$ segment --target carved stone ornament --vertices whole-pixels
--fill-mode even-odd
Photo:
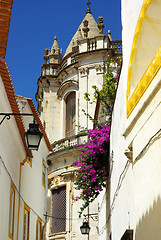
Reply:
[[[101,15],[98,19],[99,24],[103,23],[103,17]]]
[[[52,184],[56,186],[59,185],[60,181],[60,179],[61,178],[57,177],[53,179]]]
[[[54,188],[57,187],[55,188],[59,187],[59,185],[63,182],[65,182],[65,180],[64,176],[57,176],[53,178],[51,181],[51,178],[49,182],[48,180],[49,184],[50,186],[51,184]]]
[[[99,17],[98,20],[99,23],[97,25],[99,29],[99,34],[102,35],[103,33],[104,26],[103,21],[103,17]]]
[[[102,64],[98,64],[95,66],[96,72],[96,74],[103,74],[105,70],[105,66]]]
[[[87,38],[88,36],[89,29],[88,26],[88,22],[89,21],[85,20],[83,22],[84,27],[82,29],[84,33],[84,37]]]
[[[89,21],[85,20],[83,21],[84,27],[88,27],[88,22]]]
[[[87,77],[87,76],[89,72],[89,68],[85,67],[87,68],[80,68],[80,73],[81,77]]]

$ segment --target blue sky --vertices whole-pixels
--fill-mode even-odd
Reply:
[[[37,90],[37,85],[36,83],[41,71],[41,66],[44,62],[43,57],[44,49],[52,46],[55,34],[57,36],[59,45],[62,49],[64,54],[67,47],[80,24],[85,16],[87,7],[87,0],[70,0],[66,1],[64,0],[60,1],[54,0],[13,0],[13,4],[10,27],[6,56],[5,61],[6,59],[14,86],[16,94],[31,98],[35,101],[35,94]],[[106,0],[91,0],[91,10],[96,22],[99,16],[103,16],[105,28],[104,29],[104,34],[107,35],[108,28],[110,29],[113,40],[121,40],[121,0],[114,0],[110,1]]]

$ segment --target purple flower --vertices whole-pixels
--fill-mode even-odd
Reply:
[[[91,174],[95,174],[97,172],[93,169],[91,169],[90,172]]]
[[[88,132],[89,140],[84,144],[79,145],[78,147],[80,150],[80,155],[77,161],[75,161],[73,165],[81,167],[76,170],[76,189],[81,190],[82,190],[80,197],[84,202],[83,206],[82,207],[84,208],[89,205],[89,201],[93,201],[98,194],[104,186],[107,179],[106,162],[104,162],[104,160],[107,156],[106,155],[108,151],[108,149],[106,149],[107,144],[106,144],[109,140],[110,131],[110,127],[109,124],[98,124],[95,129],[91,129],[86,132]],[[80,198],[76,198],[77,200]]]
[[[95,177],[91,179],[91,182],[96,182],[96,177]]]

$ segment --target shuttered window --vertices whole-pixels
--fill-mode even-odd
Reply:
[[[66,135],[65,133],[66,137],[68,137],[73,136],[75,133],[75,124],[76,124],[75,120],[76,104],[76,94],[77,93],[73,92],[71,93],[70,93],[66,99]]]
[[[66,186],[64,186],[57,189],[54,189],[52,193],[52,217],[51,232],[54,233],[65,232],[66,230]]]

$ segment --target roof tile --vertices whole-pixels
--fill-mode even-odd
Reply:
[[[52,148],[46,133],[43,126],[41,121],[39,117],[36,109],[33,103],[32,99],[28,98],[27,99],[27,100],[34,115],[37,123],[39,124],[39,127],[41,131],[43,134],[43,136],[48,147],[49,151],[53,152],[53,148]]]
[[[13,0],[1,0],[0,3],[0,50],[0,58],[5,58],[7,44],[8,36],[10,21]]]
[[[5,61],[0,59],[0,74],[2,78],[3,83],[7,94],[10,105],[13,113],[20,113],[19,107],[15,96],[15,92],[13,86],[12,81],[10,77],[8,69],[6,64]],[[31,151],[27,149],[27,147],[25,139],[25,129],[24,124],[22,118],[22,116],[14,116],[19,130],[22,141],[23,142],[26,153],[27,156],[32,157],[33,157],[32,153]]]

